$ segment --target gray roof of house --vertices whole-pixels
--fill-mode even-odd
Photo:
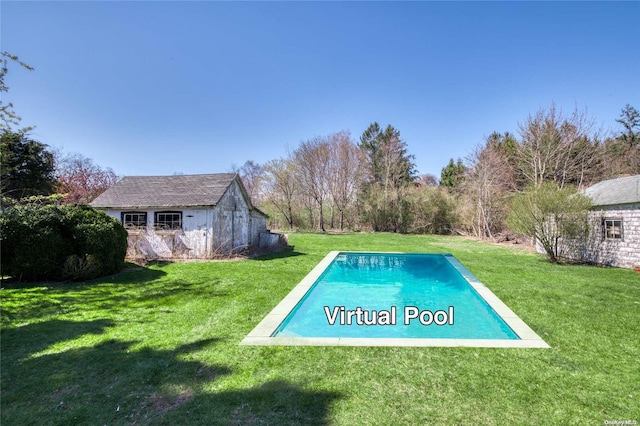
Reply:
[[[589,196],[595,206],[617,205],[622,204],[640,203],[640,175],[623,177],[600,182],[589,187],[584,190],[585,195]]]
[[[220,173],[218,174],[184,175],[162,176],[126,176],[99,196],[90,204],[94,207],[107,208],[131,208],[154,207],[168,208],[173,207],[206,206],[213,206],[217,204],[235,178],[236,173]]]

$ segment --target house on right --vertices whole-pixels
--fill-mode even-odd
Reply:
[[[591,263],[627,268],[633,268],[640,265],[640,174],[603,181],[586,188],[583,193],[592,199],[593,206],[590,215],[590,235],[584,245],[577,250],[570,250],[575,258]]]

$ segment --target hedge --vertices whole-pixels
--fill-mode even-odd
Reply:
[[[123,267],[127,246],[127,233],[120,222],[110,217],[105,213],[84,205],[63,206],[49,205],[20,205],[4,210],[0,216],[1,259],[3,276],[10,276],[19,280],[86,280],[117,272]]]

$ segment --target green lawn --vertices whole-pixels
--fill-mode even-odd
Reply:
[[[607,420],[640,420],[640,275],[629,270],[553,265],[524,250],[480,243],[461,238],[383,234],[347,235],[294,234],[290,238],[294,251],[255,260],[212,263],[176,263],[146,267],[131,265],[118,275],[86,283],[6,285],[2,292],[1,375],[1,419],[2,426],[36,424],[257,424],[515,424],[602,425]],[[243,337],[331,250],[451,252],[552,347],[548,349],[341,347],[256,347],[238,346]]]

